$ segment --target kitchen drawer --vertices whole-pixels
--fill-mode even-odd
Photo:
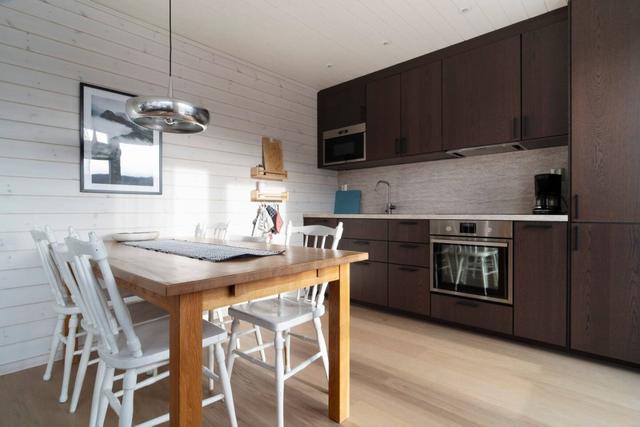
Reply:
[[[338,219],[336,218],[323,218],[307,217],[303,220],[304,225],[321,225],[329,227],[334,228],[336,227],[338,223]]]
[[[424,267],[428,267],[429,263],[429,246],[426,244],[411,243],[389,242],[389,255],[388,259],[390,263],[401,264]]]
[[[346,250],[364,252],[368,252],[370,261],[387,262],[387,242],[383,241],[356,239],[342,239],[339,244],[341,250]]]
[[[352,263],[350,269],[351,299],[358,301],[374,304],[382,306],[387,306],[387,263],[371,262],[367,261],[363,262]]]
[[[431,316],[435,318],[493,331],[511,335],[513,331],[513,309],[511,306],[495,304],[454,297],[447,296],[435,293],[431,293]]]
[[[389,307],[409,312],[426,315],[429,315],[429,301],[430,297],[429,284],[429,270],[425,268],[389,264],[388,297],[388,303]]]
[[[356,219],[343,219],[344,227],[343,238],[373,240],[387,240],[387,220]]]
[[[389,241],[408,242],[428,243],[429,239],[429,222],[426,220],[389,220]]]

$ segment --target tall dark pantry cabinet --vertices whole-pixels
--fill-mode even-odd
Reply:
[[[571,294],[570,303],[571,317],[570,344],[573,349],[640,364],[640,0],[571,0],[571,177],[572,209]]]

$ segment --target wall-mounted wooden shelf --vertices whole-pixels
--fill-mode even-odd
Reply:
[[[260,180],[279,181],[286,181],[288,177],[288,171],[279,172],[275,172],[265,171],[264,169],[257,167],[251,167],[251,178]]]
[[[278,193],[261,192],[258,190],[252,190],[251,195],[251,202],[278,203],[282,203],[288,201],[289,197],[289,192],[276,192]]]

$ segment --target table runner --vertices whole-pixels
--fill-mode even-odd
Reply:
[[[197,259],[215,262],[219,262],[236,258],[254,256],[269,256],[282,254],[285,250],[278,250],[258,249],[241,247],[207,243],[170,239],[157,239],[159,240],[125,242],[125,245],[166,253],[184,256]]]

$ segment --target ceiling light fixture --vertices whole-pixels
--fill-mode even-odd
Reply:
[[[128,99],[126,103],[126,112],[130,120],[139,126],[161,132],[187,134],[205,131],[210,118],[208,110],[202,107],[198,107],[189,102],[173,98],[172,67],[172,9],[171,0],[169,0],[169,78],[168,97],[150,96],[143,96]]]

